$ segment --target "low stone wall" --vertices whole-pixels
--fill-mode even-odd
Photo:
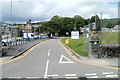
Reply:
[[[120,57],[120,44],[100,44],[99,47],[100,54],[98,55],[101,57]]]

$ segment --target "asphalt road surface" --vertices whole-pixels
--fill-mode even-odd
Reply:
[[[59,41],[59,39],[53,39],[46,41],[42,43],[41,43],[34,47],[30,50],[26,52],[26,55],[23,55],[19,57],[19,58],[12,61],[9,61],[4,64],[2,64],[2,78],[46,78],[50,77],[55,78],[75,78],[79,77],[96,78],[117,78],[118,76],[118,71],[117,69],[113,69],[108,67],[100,66],[99,68],[99,65],[93,65],[85,63],[84,61],[78,60],[70,55],[68,54],[70,54],[63,46]]]

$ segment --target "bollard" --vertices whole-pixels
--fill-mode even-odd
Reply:
[[[65,44],[69,44],[70,42],[68,38],[65,42]]]

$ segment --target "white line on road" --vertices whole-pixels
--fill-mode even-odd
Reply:
[[[46,65],[45,71],[44,78],[48,78],[47,77],[48,68],[49,60],[47,60]]]
[[[28,79],[39,79],[41,77],[25,77]]]
[[[19,79],[23,77],[9,77],[7,78],[11,78],[16,79],[14,78]]]
[[[109,74],[113,74],[113,72],[103,72],[102,74],[106,75]]]
[[[48,78],[58,78],[58,75],[57,74],[53,74],[51,75],[47,75]]]
[[[16,78],[14,77],[7,77],[10,78]]]
[[[92,73],[90,74],[84,74],[88,76],[89,75],[89,76],[94,75],[98,75],[96,73]]]
[[[51,75],[46,75],[49,76],[59,76],[57,74],[53,74]]]
[[[76,76],[76,74],[65,74],[65,76]]]
[[[118,77],[118,75],[106,75],[106,77],[112,77],[110,78],[117,77]]]
[[[77,77],[73,76],[75,77],[67,77],[65,78],[74,79],[79,78]]]
[[[90,77],[86,77],[89,78],[98,78],[98,76],[92,76]]]
[[[50,56],[51,50],[49,48],[48,52],[48,56]]]
[[[73,62],[69,59],[63,55],[61,55],[59,62],[60,63],[75,63]],[[65,61],[62,60],[65,59]]]
[[[66,78],[70,78],[74,79],[75,78],[79,78],[75,75],[77,74],[65,74]]]

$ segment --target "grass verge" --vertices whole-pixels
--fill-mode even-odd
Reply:
[[[61,39],[61,41],[65,44],[66,39],[69,39],[71,41],[69,42],[71,43],[67,44],[66,45],[78,54],[82,56],[88,56],[88,51],[87,50],[83,48],[83,34],[82,36],[81,34],[80,39],[76,40],[72,40],[70,37]]]

